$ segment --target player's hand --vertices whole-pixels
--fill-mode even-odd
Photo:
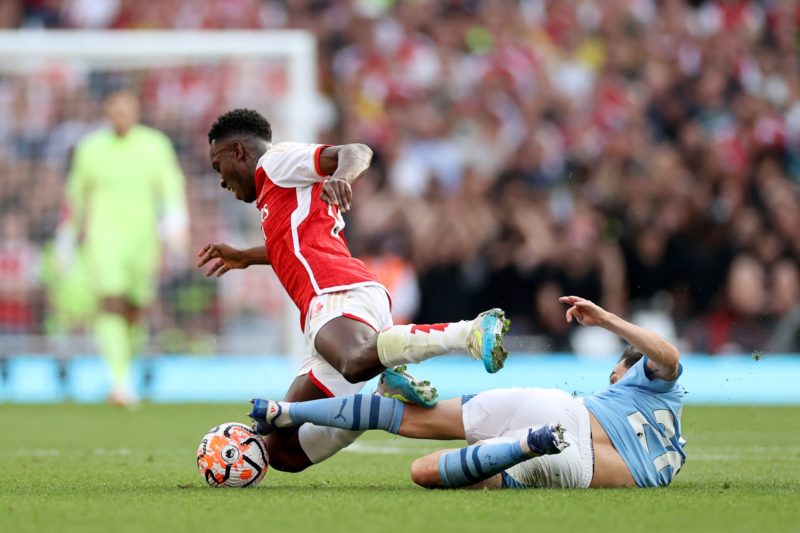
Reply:
[[[198,254],[199,259],[196,267],[202,267],[217,258],[217,260],[205,274],[209,277],[215,274],[217,278],[232,269],[243,269],[250,266],[244,253],[239,249],[223,243],[215,243],[211,244],[207,244]]]
[[[323,182],[322,192],[320,196],[322,200],[330,205],[337,205],[343,213],[350,210],[352,203],[352,187],[348,181],[341,179],[328,179]]]
[[[581,325],[590,326],[596,326],[605,324],[608,321],[609,313],[601,307],[586,299],[575,296],[561,296],[558,301],[571,306],[566,312],[566,319],[568,323],[572,322],[573,318],[578,321]]]

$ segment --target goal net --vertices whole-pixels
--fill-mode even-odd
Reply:
[[[221,112],[238,107],[256,108],[271,120],[276,140],[315,140],[316,59],[314,37],[302,31],[236,32],[65,32],[0,32],[0,307],[0,355],[27,352],[69,353],[92,350],[87,323],[96,304],[89,276],[80,272],[80,261],[65,270],[55,258],[52,245],[64,202],[64,187],[73,148],[82,137],[104,125],[102,99],[115,89],[133,89],[140,97],[142,122],[167,134],[174,144],[186,179],[190,221],[190,250],[195,253],[204,243],[221,241],[248,247],[262,242],[257,212],[220,189],[219,181],[208,164],[207,128]],[[149,351],[188,353],[296,353],[299,349],[298,318],[269,269],[245,271],[210,281],[194,266],[193,253],[179,264],[166,263],[158,279],[157,302],[148,313]]]

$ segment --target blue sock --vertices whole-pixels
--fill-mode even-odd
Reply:
[[[531,488],[531,485],[520,482],[513,477],[505,471],[501,472],[502,480],[502,488],[520,489],[524,489]]]
[[[404,405],[401,401],[376,395],[369,395],[360,394],[303,402],[289,403],[288,416],[294,424],[301,424],[307,422],[322,426],[334,427],[350,430],[380,429],[394,434],[398,434],[404,411]]]
[[[530,456],[524,453],[518,441],[508,442],[482,444],[475,444],[461,449],[448,452],[440,456],[439,465],[439,472],[443,485],[448,488],[463,487],[477,483],[505,470],[510,467],[528,459]]]

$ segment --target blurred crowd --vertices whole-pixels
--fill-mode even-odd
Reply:
[[[556,0],[229,0],[136,2],[132,0],[26,0],[0,3],[0,24],[7,27],[125,29],[297,28],[312,31],[318,38],[320,140],[328,143],[365,142],[376,151],[373,166],[355,189],[355,206],[348,219],[348,238],[355,254],[366,258],[395,293],[396,319],[435,322],[464,318],[487,307],[502,306],[510,313],[515,334],[532,336],[526,348],[559,351],[577,349],[574,329],[565,323],[559,294],[578,294],[597,301],[612,312],[655,320],[667,334],[679,337],[683,350],[701,352],[798,351],[800,288],[800,64],[798,52],[800,5],[797,1]],[[0,78],[0,135],[4,149],[0,193],[0,329],[33,331],[45,324],[41,291],[47,261],[37,260],[59,219],[60,193],[70,146],[100,118],[91,84],[58,84],[64,79]],[[194,244],[236,233],[207,169],[203,132],[225,100],[225,76],[196,72],[179,77],[167,74],[139,77],[146,120],[170,135],[178,148],[189,182]],[[218,334],[222,315],[247,304],[247,290],[216,291],[215,286],[190,283],[196,299],[186,298],[204,330]]]

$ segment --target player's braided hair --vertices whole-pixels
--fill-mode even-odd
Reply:
[[[257,137],[269,142],[272,140],[272,131],[270,123],[265,117],[255,110],[239,108],[229,111],[219,116],[210,129],[208,133],[209,144],[215,141],[220,141],[232,135],[249,135]]]
[[[630,344],[625,350],[621,356],[619,360],[624,362],[625,368],[631,368],[635,364],[643,357],[643,353]]]

